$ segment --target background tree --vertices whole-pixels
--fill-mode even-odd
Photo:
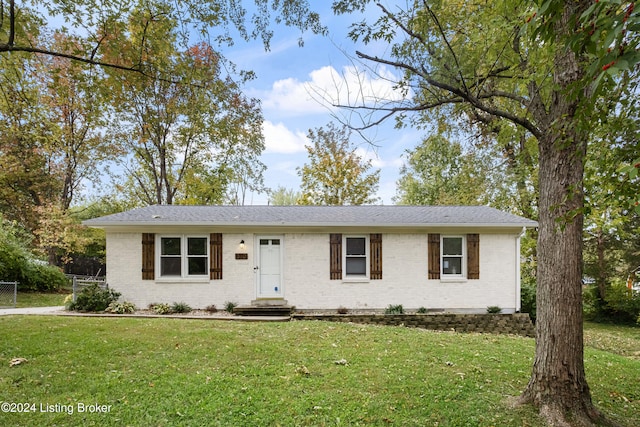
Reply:
[[[380,170],[370,171],[372,167],[371,160],[365,161],[357,153],[357,149],[350,144],[350,130],[345,126],[339,128],[331,122],[327,127],[309,131],[308,136],[314,146],[305,146],[308,153],[309,163],[297,168],[298,174],[301,178],[301,197],[298,204],[309,205],[358,205],[375,203],[378,199],[374,196],[378,187]]]
[[[270,192],[269,203],[270,205],[279,206],[289,206],[296,205],[298,200],[301,198],[301,192],[281,186],[280,185],[277,189]]]
[[[626,280],[630,272],[640,264],[640,248],[636,237],[640,228],[640,215],[629,203],[640,191],[640,180],[622,180],[620,164],[632,164],[640,152],[637,142],[637,135],[640,128],[640,119],[638,115],[638,101],[635,95],[635,87],[612,90],[612,100],[602,98],[598,103],[598,108],[607,112],[590,134],[589,149],[591,153],[587,160],[585,170],[585,185],[586,207],[584,239],[585,249],[585,276],[593,281],[594,290],[587,293],[588,315],[609,320],[636,321],[640,308],[640,297],[635,304],[631,300],[635,297],[626,290]],[[622,307],[628,303],[629,308],[639,307],[627,313]],[[619,300],[626,295],[630,301]],[[622,288],[622,293],[616,288]]]
[[[487,204],[491,198],[492,185],[489,175],[493,166],[488,158],[483,158],[481,153],[472,149],[464,152],[461,144],[450,140],[440,135],[430,135],[415,149],[406,151],[406,163],[400,168],[400,177],[397,183],[397,193],[395,201],[400,204],[423,205],[468,205]]]
[[[591,424],[603,421],[603,416],[594,408],[584,371],[582,321],[582,238],[584,205],[583,178],[588,135],[594,120],[593,87],[587,75],[587,56],[584,49],[568,50],[568,41],[580,28],[579,19],[592,3],[586,0],[571,2],[544,2],[554,5],[555,20],[548,28],[553,37],[542,40],[523,26],[536,8],[536,3],[504,1],[483,3],[438,3],[416,2],[414,7],[387,9],[379,4],[381,15],[376,23],[359,22],[353,25],[351,36],[360,41],[386,40],[393,42],[387,58],[356,52],[362,60],[397,68],[404,75],[396,84],[415,95],[400,103],[358,106],[369,111],[379,109],[384,116],[411,111],[431,113],[432,109],[453,121],[472,122],[489,132],[506,127],[515,127],[537,142],[539,158],[539,221],[537,279],[537,334],[535,360],[530,380],[519,401],[535,404],[550,425]],[[365,0],[346,0],[333,3],[337,12],[352,12],[364,9],[369,2]]]
[[[0,209],[8,219],[16,221],[29,232],[33,232],[37,228],[38,216],[34,209],[52,202],[61,193],[62,182],[53,176],[56,170],[50,150],[55,130],[49,121],[43,104],[40,100],[41,87],[31,74],[33,64],[18,55],[8,57],[0,56],[0,64],[3,71],[0,76]]]
[[[207,44],[194,45],[185,52],[177,50],[175,21],[162,16],[161,11],[151,8],[141,8],[127,27],[130,43],[124,45],[120,43],[108,52],[115,62],[120,58],[126,62],[140,54],[136,49],[136,39],[149,36],[149,50],[139,58],[150,71],[159,64],[164,70],[173,69],[173,79],[179,79],[183,84],[175,84],[162,78],[159,74],[152,78],[134,75],[123,75],[121,69],[111,72],[113,82],[118,82],[114,95],[115,114],[118,134],[125,152],[134,154],[123,161],[130,183],[134,184],[133,192],[143,204],[172,204],[184,199],[202,199],[192,189],[186,198],[185,181],[188,177],[192,186],[199,177],[210,178],[212,170],[232,175],[215,181],[259,187],[264,168],[258,157],[264,148],[260,125],[263,120],[257,101],[243,96],[237,83],[221,75],[222,69],[218,54]],[[251,174],[240,175],[240,171],[251,171]],[[205,189],[202,182],[195,187]],[[155,22],[151,30],[148,22]]]
[[[50,123],[55,130],[48,148],[55,167],[55,173],[62,182],[62,188],[56,201],[64,211],[70,207],[80,188],[88,182],[97,183],[100,178],[100,166],[105,159],[112,158],[117,153],[115,145],[100,132],[106,122],[108,108],[105,95],[104,76],[94,67],[72,61],[67,58],[50,56],[38,54],[34,70],[42,90],[40,100]],[[69,46],[82,44],[80,40],[67,36],[63,33],[57,32],[52,36],[51,49],[67,50]]]

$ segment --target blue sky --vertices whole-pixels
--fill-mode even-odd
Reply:
[[[335,120],[330,114],[345,115],[347,111],[335,111],[326,102],[323,106],[321,92],[332,98],[339,97],[341,104],[347,99],[354,99],[360,91],[372,96],[383,94],[394,96],[390,81],[363,74],[365,67],[353,61],[348,55],[355,56],[356,45],[347,38],[348,26],[358,18],[347,16],[333,16],[327,3],[320,12],[323,23],[328,26],[329,36],[303,34],[304,47],[298,47],[299,31],[281,26],[275,27],[270,51],[266,52],[261,41],[246,43],[238,40],[232,48],[222,49],[223,54],[240,68],[255,71],[258,77],[244,86],[246,94],[261,100],[265,122],[263,127],[266,145],[262,158],[268,169],[265,173],[265,185],[273,189],[281,186],[298,190],[301,183],[295,167],[300,167],[308,160],[304,145],[309,143],[306,137],[308,130],[324,126]],[[391,204],[404,151],[415,146],[421,140],[421,134],[413,129],[395,130],[393,120],[383,125],[368,131],[367,136],[374,144],[367,143],[357,134],[352,134],[352,143],[358,144],[360,153],[364,157],[372,160],[374,167],[382,170],[378,194],[384,204]],[[385,44],[357,47],[368,53],[384,54],[389,47]],[[266,204],[268,200],[267,194],[253,194],[244,201],[248,204]],[[392,76],[394,70],[382,69],[378,72]]]

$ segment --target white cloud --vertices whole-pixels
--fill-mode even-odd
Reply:
[[[269,121],[265,121],[263,124],[263,132],[265,139],[266,153],[272,153],[291,154],[305,151],[305,144],[309,145],[309,141],[305,133],[298,131],[294,132],[290,130],[282,123],[275,124]]]
[[[260,94],[263,109],[276,114],[290,117],[314,114],[325,114],[335,109],[332,105],[372,105],[376,103],[402,100],[403,96],[399,91],[393,88],[394,75],[385,68],[381,68],[374,77],[368,72],[353,66],[345,66],[340,73],[333,66],[324,66],[309,73],[307,81],[301,81],[295,78],[290,78],[279,80],[273,83],[270,91]]]
[[[374,168],[393,168],[397,169],[403,164],[402,158],[394,155],[387,157],[387,155],[379,153],[378,149],[368,148],[364,148],[361,146],[356,149],[356,154],[361,157],[365,161],[371,160],[371,163]]]

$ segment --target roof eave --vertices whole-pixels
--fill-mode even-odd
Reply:
[[[171,221],[107,222],[93,221],[89,220],[82,223],[90,228],[124,228],[159,227],[201,227],[240,228],[244,227],[251,228],[276,228],[280,227],[295,228],[328,228],[332,227],[339,228],[353,227],[364,228],[437,228],[524,228],[530,229],[538,227],[537,222],[517,223],[387,223],[288,223],[284,222],[280,223],[268,222],[262,223],[252,222],[248,223],[228,222],[223,223],[180,221],[173,222]]]

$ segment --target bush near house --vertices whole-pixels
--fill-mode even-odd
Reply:
[[[389,305],[385,310],[385,314],[402,314],[404,313],[404,309],[402,304],[397,304],[399,305]]]
[[[75,302],[71,302],[67,305],[67,309],[71,311],[96,312],[101,312],[106,310],[112,303],[117,301],[121,294],[110,289],[103,289],[97,284],[93,284],[81,290],[81,292],[77,295]]]

